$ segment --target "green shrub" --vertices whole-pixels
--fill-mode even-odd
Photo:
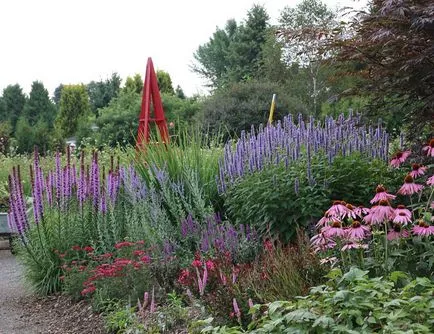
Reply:
[[[209,326],[201,331],[204,333],[313,333],[431,333],[434,326],[434,306],[433,302],[434,282],[426,278],[417,278],[409,283],[407,275],[401,272],[393,272],[387,277],[368,278],[367,272],[353,267],[349,272],[344,274],[338,269],[332,270],[328,276],[330,280],[327,284],[312,288],[308,296],[298,298],[292,301],[275,301],[265,306],[255,305],[250,311],[252,316],[257,317],[249,325],[247,331],[240,328],[215,327]]]
[[[279,235],[283,240],[287,241],[294,237],[297,228],[310,226],[320,218],[333,200],[345,200],[356,205],[368,205],[372,193],[378,184],[396,184],[395,172],[389,170],[387,164],[380,160],[369,160],[359,153],[354,153],[348,156],[337,156],[329,166],[326,158],[320,155],[313,157],[311,165],[312,175],[315,183],[309,184],[306,174],[307,163],[303,160],[294,161],[286,167],[284,163],[268,166],[262,170],[245,176],[230,187],[225,195],[225,205],[227,214],[230,220],[239,224],[249,224],[256,227],[259,231],[265,234],[269,232],[274,235]],[[370,174],[370,178],[365,177]]]

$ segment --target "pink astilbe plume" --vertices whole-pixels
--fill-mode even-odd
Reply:
[[[397,193],[403,195],[412,195],[421,191],[425,187],[422,185],[414,183],[414,179],[413,178],[410,174],[406,176],[404,180],[404,183],[398,191]]]
[[[428,145],[424,146],[422,150],[426,153],[427,156],[434,157],[434,138],[429,141]]]
[[[394,195],[390,194],[386,192],[386,188],[382,185],[378,185],[376,189],[376,194],[373,199],[371,199],[370,203],[373,204],[377,203],[383,200],[390,201],[388,200],[393,200],[397,197]]]
[[[390,162],[390,165],[393,167],[398,168],[408,157],[411,153],[411,151],[398,151],[392,158]]]
[[[425,174],[425,173],[428,169],[427,167],[414,163],[416,164],[412,164],[412,171],[408,174],[410,175],[414,178],[416,178]]]

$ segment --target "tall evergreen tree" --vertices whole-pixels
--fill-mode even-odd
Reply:
[[[135,74],[134,77],[132,77],[128,76],[125,82],[125,86],[122,89],[122,91],[127,92],[134,92],[138,94],[141,94],[143,89],[143,80],[140,74]]]
[[[40,120],[44,122],[49,126],[52,126],[56,116],[56,109],[49,97],[49,93],[42,83],[37,81],[33,81],[31,91],[23,111],[23,115],[28,121],[31,126],[33,126]]]
[[[156,73],[158,85],[160,92],[172,95],[176,94],[173,88],[172,81],[169,73],[165,71],[161,70],[157,70]]]
[[[61,84],[55,88],[53,96],[53,100],[56,106],[59,107],[61,97],[61,93],[64,86],[65,85]]]
[[[62,91],[60,102],[60,107],[56,122],[56,127],[64,137],[66,137],[74,135],[78,127],[80,121],[86,117],[87,117],[90,112],[89,96],[84,85],[65,85]]]
[[[121,80],[120,76],[116,73],[113,73],[111,77],[104,81],[101,80],[97,82],[96,81],[92,81],[87,85],[87,89],[90,101],[90,105],[92,112],[96,115],[98,115],[98,109],[106,107],[113,98],[117,96],[120,90]]]
[[[247,14],[247,18],[244,23],[238,25],[235,20],[229,20],[224,29],[217,29],[208,42],[200,46],[194,55],[196,63],[191,69],[206,79],[210,82],[210,86],[215,88],[224,86],[232,82],[237,82],[256,77],[262,60],[262,49],[267,37],[267,30],[269,26],[269,17],[264,7],[255,5]]]
[[[12,127],[15,131],[16,124],[18,119],[21,115],[23,111],[26,101],[26,97],[23,92],[21,87],[17,84],[13,85],[8,85],[3,91],[3,117],[0,116],[3,120],[9,121]]]

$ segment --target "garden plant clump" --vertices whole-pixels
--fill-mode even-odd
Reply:
[[[338,315],[340,308],[329,309],[330,300],[348,301],[346,297],[362,289],[389,289],[383,299],[372,297],[374,308],[392,307],[397,312],[410,312],[391,301],[398,298],[405,305],[416,296],[416,290],[428,296],[432,288],[427,282],[433,278],[433,246],[432,211],[433,181],[431,160],[434,149],[428,144],[424,149],[424,165],[414,160],[410,168],[404,165],[414,157],[407,151],[396,152],[389,164],[387,158],[388,136],[381,126],[375,128],[363,127],[359,118],[350,118],[328,119],[323,127],[311,117],[307,123],[300,117],[296,125],[290,119],[244,134],[236,143],[230,142],[223,149],[205,145],[171,143],[165,149],[155,146],[124,163],[114,158],[101,162],[97,150],[87,160],[84,151],[77,156],[56,154],[52,170],[41,167],[40,156],[36,150],[29,172],[32,198],[32,217],[25,213],[26,196],[22,183],[22,168],[14,167],[9,178],[10,228],[17,232],[18,255],[25,267],[27,278],[35,290],[43,294],[62,293],[76,300],[89,300],[94,310],[105,315],[107,330],[114,332],[175,332],[182,329],[192,332],[279,332],[283,326],[303,331],[310,326],[335,331],[345,328],[349,330],[401,328],[406,321],[421,320],[420,332],[430,325],[430,312],[418,311],[394,325],[381,314],[368,315],[362,304],[345,324]],[[208,157],[200,162],[200,149]],[[380,277],[388,278],[379,287]],[[368,181],[367,173],[376,173]],[[327,205],[333,199],[333,206],[327,210]],[[213,176],[208,169],[213,162]]]

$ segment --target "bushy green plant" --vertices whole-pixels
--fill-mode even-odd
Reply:
[[[250,309],[250,313],[255,319],[249,324],[248,329],[206,326],[201,333],[332,333],[431,333],[434,326],[434,305],[432,301],[434,290],[434,283],[427,278],[418,278],[409,282],[407,275],[401,272],[394,272],[386,277],[369,278],[367,272],[353,267],[349,272],[344,274],[338,269],[331,271],[328,276],[329,280],[327,284],[312,288],[308,296],[298,298],[292,301],[275,301],[265,306],[257,305]],[[210,323],[210,319],[202,324]]]
[[[159,135],[153,135],[149,144],[143,146],[139,152],[134,154],[136,161],[136,166],[141,175],[147,182],[156,184],[158,180],[157,173],[162,170],[174,181],[184,188],[186,195],[202,206],[212,204],[215,206],[219,206],[219,199],[217,191],[216,178],[218,170],[218,161],[223,151],[207,135],[203,133],[197,128],[192,127],[184,130],[181,129],[177,130],[177,139],[173,140],[169,143],[162,145],[162,140]]]
[[[111,310],[107,312],[104,318],[106,330],[110,333],[116,334],[129,333],[145,333],[144,326],[140,324],[139,319],[135,311],[135,307],[121,305],[123,304],[119,303],[110,306]]]
[[[264,169],[245,176],[230,187],[225,195],[225,205],[229,219],[237,223],[249,224],[256,227],[261,232],[265,234],[268,232],[279,235],[286,241],[294,237],[297,228],[309,226],[319,218],[328,207],[331,201],[337,199],[347,199],[354,203],[367,205],[377,184],[388,182],[393,179],[394,171],[389,171],[385,162],[378,160],[367,160],[362,155],[355,153],[348,156],[337,156],[330,165],[325,157],[318,155],[311,162],[312,176],[316,183],[310,183],[306,175],[307,163],[303,160],[295,161],[286,167],[284,162],[276,165],[271,165]],[[366,174],[372,177],[366,178]]]
[[[398,270],[404,271],[413,276],[433,277],[434,259],[434,242],[433,211],[434,177],[430,170],[434,165],[411,164],[411,170],[405,160],[414,160],[410,151],[399,151],[392,156],[390,164],[392,170],[390,174],[396,176],[393,182],[387,183],[387,188],[381,184],[377,185],[375,196],[372,190],[370,203],[366,203],[355,198],[361,195],[365,198],[369,193],[369,189],[358,185],[359,193],[355,191],[352,196],[344,198],[352,203],[363,203],[363,207],[357,207],[346,202],[335,201],[318,222],[317,227],[318,233],[312,239],[313,248],[326,261],[345,269],[355,265],[364,269],[368,269],[372,275],[381,275]],[[427,163],[431,157],[430,145],[425,146]],[[359,180],[372,179],[372,175],[360,173]],[[343,180],[351,185],[351,181],[344,173]],[[359,184],[369,184],[369,181],[364,181]],[[434,139],[431,144],[434,148]],[[359,168],[355,166],[356,173]]]
[[[250,81],[230,84],[226,87],[219,89],[211,96],[204,101],[202,112],[202,122],[214,133],[218,133],[222,128],[227,131],[229,135],[238,135],[243,130],[250,130],[252,125],[256,126],[267,122],[269,114],[272,96],[276,94],[278,98],[274,115],[275,120],[281,119],[288,113],[298,114],[299,113],[306,114],[306,108],[302,101],[296,97],[288,95],[288,91],[284,89],[277,83],[252,80]]]

